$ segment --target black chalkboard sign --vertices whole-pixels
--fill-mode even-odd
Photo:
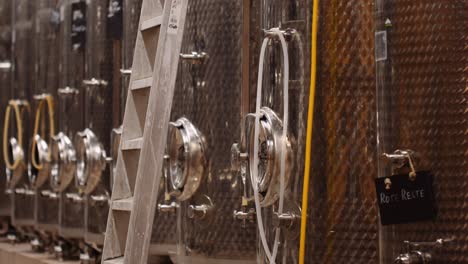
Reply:
[[[71,41],[72,49],[76,51],[84,48],[86,40],[86,1],[80,1],[78,2],[72,3],[71,8]]]
[[[108,37],[115,40],[119,40],[122,36],[123,24],[122,20],[123,20],[122,0],[110,0],[109,2],[109,6],[107,16],[107,31]]]
[[[397,224],[420,221],[429,220],[436,218],[436,211],[434,194],[433,189],[433,176],[427,171],[417,172],[417,176],[413,180],[406,174],[384,177],[375,179],[375,184],[377,197],[380,213],[381,224],[386,225]]]

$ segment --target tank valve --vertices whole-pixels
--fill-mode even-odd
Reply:
[[[39,193],[41,193],[41,195],[45,197],[49,197],[51,199],[57,199],[59,198],[59,194],[50,190],[43,190]]]
[[[204,204],[200,205],[189,205],[187,209],[187,217],[193,219],[204,219],[209,212],[210,211],[212,210],[212,206],[206,205],[207,204]]]
[[[247,221],[250,222],[254,222],[255,210],[256,209],[252,208],[242,207],[242,210],[235,210],[233,213],[233,215],[234,219],[243,221],[242,222],[241,225],[244,229],[246,227]]]
[[[397,264],[425,264],[430,263],[431,259],[431,255],[429,253],[425,253],[421,251],[411,251],[411,252],[399,255],[395,260],[394,263]]]
[[[450,238],[446,238],[444,239],[440,238],[434,241],[430,242],[419,242],[403,241],[407,248],[407,253],[400,254],[394,261],[395,264],[426,264],[431,263],[432,258],[431,254],[423,251],[419,250],[420,247],[441,247],[448,243],[450,243],[456,239],[452,237]],[[415,248],[418,250],[411,250]]]
[[[127,76],[131,75],[132,71],[131,69],[120,69],[120,71],[121,75],[126,76]]]
[[[200,64],[204,62],[208,57],[208,54],[204,52],[199,52],[201,53],[196,52],[192,52],[189,54],[180,54],[180,58],[185,61],[189,62],[191,64]]]
[[[83,197],[77,193],[66,193],[65,195],[67,199],[69,199],[73,201],[74,202],[78,203],[83,201]]]
[[[393,153],[387,154],[389,153],[383,153],[381,157],[382,160],[387,163],[391,165],[392,173],[393,175],[398,170],[406,166],[408,166],[410,170],[409,174],[410,180],[414,180],[416,176],[416,171],[414,163],[414,159],[415,153],[413,150],[397,150]]]
[[[32,251],[37,252],[44,252],[45,250],[44,243],[39,238],[35,237],[30,242],[31,247]]]
[[[273,221],[273,226],[280,228],[292,229],[298,221],[300,219],[300,215],[291,212],[279,213],[275,212],[272,217]]]
[[[95,78],[93,78],[89,79],[83,80],[83,84],[87,86],[103,86],[107,86],[108,84],[108,82],[107,81]]]
[[[169,204],[158,204],[158,210],[159,212],[170,213],[175,213],[178,207],[179,207],[177,203],[176,202],[172,202]]]
[[[103,204],[108,203],[110,206],[110,198],[109,194],[105,193],[107,194],[94,195],[90,195],[91,202],[94,204]]]
[[[242,162],[247,161],[248,157],[248,154],[246,153],[242,153],[240,149],[240,147],[238,143],[234,143],[231,148],[231,169],[234,171],[239,171],[241,170]]]
[[[20,238],[15,234],[17,233],[11,233],[7,234],[7,239],[11,244],[15,244],[19,242],[20,242]]]

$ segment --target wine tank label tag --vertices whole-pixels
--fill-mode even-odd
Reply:
[[[123,11],[122,0],[110,0],[109,5],[107,16],[107,31],[108,37],[114,40],[117,40],[121,39],[122,35],[123,27]]]
[[[375,179],[375,184],[378,204],[380,213],[380,217],[382,225],[387,225],[421,221],[434,219],[436,215],[435,199],[433,189],[433,176],[427,171],[417,172],[415,179],[411,180],[408,174],[385,177]]]
[[[71,41],[72,49],[76,51],[79,50],[83,50],[86,40],[86,1],[80,1],[72,4],[71,7],[71,13],[72,17],[71,26]]]

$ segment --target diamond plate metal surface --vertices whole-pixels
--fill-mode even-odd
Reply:
[[[34,42],[36,46],[34,59],[35,63],[34,82],[35,87],[34,94],[45,93],[51,94],[54,98],[55,107],[57,107],[57,100],[56,93],[58,87],[59,75],[59,65],[58,61],[60,57],[56,51],[59,49],[59,42],[60,22],[59,11],[56,7],[55,1],[47,0],[36,1]],[[41,192],[50,190],[49,181],[39,188],[35,203],[35,220],[40,229],[54,232],[58,231],[59,215],[59,199],[52,199],[47,196],[41,195]],[[43,120],[48,119],[43,114]],[[52,229],[50,225],[55,225]],[[57,113],[57,108],[55,108],[55,112]]]
[[[242,1],[216,0],[189,1],[184,37],[181,53],[206,52],[209,57],[203,63],[194,65],[182,60],[179,66],[171,118],[172,122],[183,116],[188,118],[201,133],[206,141],[208,165],[205,180],[193,199],[181,204],[182,212],[182,229],[178,231],[181,237],[180,244],[183,248],[182,255],[205,258],[252,260],[255,256],[255,224],[248,224],[246,229],[241,227],[241,222],[234,219],[232,215],[233,211],[241,207],[241,187],[237,177],[230,170],[230,148],[233,142],[237,140],[240,134],[241,49]],[[201,195],[207,195],[212,199],[215,209],[213,217],[205,220],[189,219],[185,214],[185,208]],[[171,242],[175,241],[174,233],[176,226],[176,216],[164,216],[160,213],[156,216],[153,232],[153,237],[165,238]]]
[[[96,78],[108,81],[108,85],[90,89],[96,89],[94,96],[89,94],[85,100],[85,127],[89,127],[96,135],[108,154],[110,149],[110,136],[112,128],[112,100],[113,78],[118,78],[118,76],[113,76],[113,40],[107,36],[107,24],[108,0],[98,0],[96,1],[87,2],[87,24],[85,56],[86,69],[85,72],[86,79]],[[94,203],[88,198],[86,218],[86,229],[88,233],[96,234],[101,237],[96,241],[92,241],[95,236],[89,236],[87,242],[95,242],[102,245],[103,237],[106,229],[107,217],[109,208],[107,203]],[[103,172],[100,184],[91,195],[107,195],[110,197],[110,172],[108,166]]]
[[[123,69],[132,69],[133,57],[135,49],[136,38],[138,30],[139,24],[140,13],[142,5],[142,0],[123,0],[123,31],[122,54],[122,65]],[[121,116],[123,117],[128,90],[129,80],[130,82],[130,76],[126,77],[122,75],[122,99],[121,97],[122,111]]]
[[[0,3],[0,61],[11,61],[11,7],[9,1],[4,1]],[[8,103],[11,91],[11,75],[8,69],[0,72],[0,84],[2,88],[0,91],[0,125],[3,126],[4,122],[5,109]],[[3,161],[3,150],[0,154],[0,217],[6,216],[10,216],[10,197],[5,192],[6,184],[5,165]],[[3,130],[0,134],[3,138]]]
[[[12,44],[13,49],[13,64],[12,91],[11,98],[18,98],[27,100],[32,103],[32,96],[34,92],[34,64],[35,48],[33,34],[35,3],[23,0],[17,0],[12,3],[13,28],[15,37]],[[11,212],[13,225],[16,227],[32,227],[34,223],[34,196],[21,193],[11,195],[12,203]],[[24,137],[23,146],[25,153],[26,161],[29,157],[29,143],[31,135],[31,124],[33,119],[26,117],[23,123]],[[27,176],[25,172],[24,178],[18,184],[17,188],[26,189],[28,185]]]
[[[384,96],[378,110],[388,118],[381,120],[383,128],[381,140],[385,146],[383,151],[388,152],[400,148],[412,149],[418,153],[416,169],[429,169],[434,176],[434,185],[438,215],[435,221],[411,224],[406,224],[384,229],[387,238],[383,244],[387,259],[384,261],[390,261],[405,251],[402,241],[433,241],[439,238],[455,237],[455,241],[433,251],[433,263],[468,263],[468,257],[466,217],[468,196],[466,194],[468,190],[468,122],[467,102],[468,94],[468,51],[466,43],[468,42],[468,5],[466,1],[399,1],[384,2],[381,23],[388,18],[391,23],[387,28],[388,50],[388,59],[384,85],[378,88],[386,90],[378,91]]]
[[[175,101],[171,120],[175,120],[182,116],[186,116],[200,131],[206,140],[208,167],[205,177],[206,181],[196,195],[206,195],[211,198],[215,206],[215,213],[211,219],[207,219],[205,223],[201,220],[191,220],[183,215],[182,220],[185,227],[182,231],[185,236],[184,242],[188,255],[212,258],[235,259],[254,259],[255,249],[255,226],[248,223],[246,228],[241,228],[241,221],[233,219],[232,212],[239,209],[241,204],[241,190],[240,182],[237,176],[231,172],[229,151],[232,144],[238,137],[240,133],[241,59],[242,1],[216,0],[206,0],[202,1],[193,1],[189,3],[182,53],[189,53],[193,51],[208,53],[209,58],[201,65],[190,65],[182,61],[179,72],[179,82],[175,92],[184,94],[185,98]]]
[[[309,8],[312,1],[293,1],[277,0],[275,1],[256,1],[252,2],[250,24],[251,28],[250,61],[250,101],[249,112],[255,112],[255,103],[260,47],[264,37],[263,31],[281,25],[281,29],[293,29],[294,33],[287,43],[290,69],[289,90],[289,116],[288,135],[294,155],[292,163],[291,180],[285,194],[285,203],[290,208],[299,208],[301,200],[303,174],[305,135],[308,101],[310,70],[310,46],[311,16]],[[282,77],[283,73],[281,49],[278,41],[271,41],[266,52],[264,74],[263,78],[262,105],[269,107],[275,111],[282,120],[283,118],[283,94]],[[299,242],[297,230],[288,232],[283,228],[280,239],[280,245],[276,262],[281,263],[297,263]],[[277,203],[272,207],[263,210],[264,224],[266,228],[268,240],[272,251],[275,231],[272,221],[272,213],[277,207]],[[267,262],[263,250],[262,244],[258,240],[259,257],[263,262]]]
[[[374,8],[373,1],[320,1],[317,84],[312,150],[311,179],[309,189],[309,203],[306,252],[307,263],[379,263],[378,233],[378,219],[373,180],[377,173],[376,161],[375,78],[374,47]]]
[[[84,128],[83,101],[84,90],[82,84],[82,82],[85,77],[85,55],[83,50],[73,50],[71,42],[71,2],[66,1],[60,5],[60,12],[64,14],[65,19],[61,22],[60,33],[60,45],[61,49],[60,56],[60,62],[59,88],[63,88],[67,86],[80,90],[75,103],[69,100],[59,102],[59,108],[60,110],[58,114],[60,131],[64,132],[72,141],[76,132]],[[65,197],[65,193],[78,193],[73,183],[63,192],[60,198],[60,235],[65,238],[82,239],[84,235],[84,219],[85,209],[83,203],[77,203]]]

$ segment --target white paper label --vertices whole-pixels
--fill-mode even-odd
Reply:
[[[383,61],[387,59],[387,32],[385,31],[379,31],[375,33],[375,61]]]
[[[180,17],[181,9],[181,0],[173,0],[171,4],[171,8],[169,18],[167,34],[177,34],[179,26]]]

